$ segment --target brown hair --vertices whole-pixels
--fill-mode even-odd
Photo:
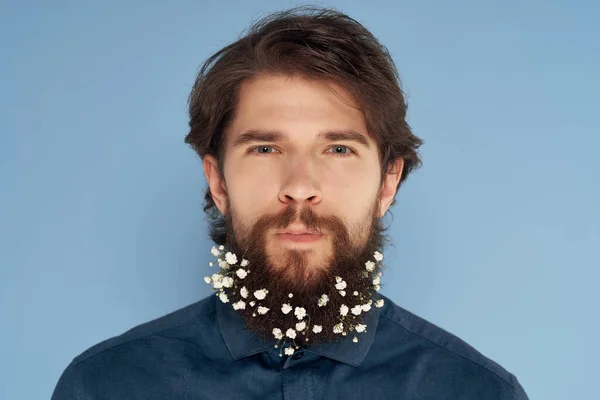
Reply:
[[[336,83],[347,90],[357,101],[364,114],[367,129],[379,146],[381,177],[390,172],[397,157],[405,160],[399,186],[421,163],[417,150],[423,141],[413,134],[406,121],[407,106],[401,89],[397,70],[389,52],[363,25],[341,12],[328,8],[299,7],[268,15],[252,25],[246,35],[209,57],[201,67],[189,97],[190,130],[185,139],[202,159],[208,153],[217,159],[219,172],[223,173],[223,155],[224,132],[233,118],[237,101],[238,90],[242,82],[262,74],[281,74],[298,75],[314,80]],[[209,189],[206,190],[204,210],[212,221],[210,236],[217,244],[223,244],[225,239],[223,216],[217,210]]]

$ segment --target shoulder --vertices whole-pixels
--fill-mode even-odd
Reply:
[[[150,339],[154,336],[160,335],[166,332],[180,328],[185,328],[186,326],[197,322],[204,317],[215,312],[215,307],[214,296],[208,296],[202,300],[160,317],[132,328],[122,334],[103,341],[89,348],[74,358],[72,362],[73,365],[80,363],[106,351],[144,339]]]
[[[388,354],[397,354],[394,348],[403,354],[410,352],[412,361],[417,362],[425,375],[432,374],[432,378],[440,385],[445,381],[452,387],[459,388],[463,383],[469,392],[477,390],[475,386],[480,383],[485,391],[491,390],[499,395],[489,398],[527,399],[525,392],[516,377],[494,361],[489,358],[455,335],[397,305],[384,295],[385,305],[381,310],[380,319],[377,336],[381,338],[388,350]]]
[[[112,398],[128,398],[124,394],[134,391],[160,391],[167,384],[163,381],[168,374],[163,368],[184,366],[189,355],[198,353],[197,348],[210,349],[200,353],[207,357],[218,357],[222,351],[219,347],[220,335],[216,320],[214,295],[161,317],[135,327],[118,336],[103,341],[91,347],[75,357],[63,372],[53,392],[52,400],[92,398],[94,393],[103,393]],[[167,367],[164,362],[165,358],[171,360]],[[213,346],[206,346],[209,341]]]

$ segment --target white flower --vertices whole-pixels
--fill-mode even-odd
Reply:
[[[342,280],[342,281],[336,284],[335,286],[337,290],[341,290],[345,289],[347,285],[345,281]]]
[[[333,328],[333,332],[337,334],[343,332],[343,323],[337,323]]]
[[[289,293],[288,296],[289,298],[293,298],[293,294],[291,293]]]
[[[371,261],[368,261],[365,263],[366,269],[369,273],[370,272],[374,271],[375,267],[375,263]]]
[[[255,301],[250,301],[250,303],[249,303],[251,307],[254,307],[255,303]]]
[[[340,315],[345,316],[348,314],[349,309],[346,305],[342,305],[340,308]]]
[[[223,292],[222,291],[219,295],[220,300],[224,303],[227,303],[229,300],[227,294]]]
[[[244,279],[247,275],[247,273],[243,268],[239,268],[236,272],[236,274],[240,279]]]
[[[267,292],[265,289],[261,289],[254,292],[254,296],[259,300],[263,300],[266,296]]]
[[[342,278],[338,276],[335,277],[336,283],[340,283],[342,280]]]
[[[266,314],[269,310],[269,308],[263,306],[259,306],[257,309],[258,313],[262,315]]]
[[[214,262],[210,261],[212,262],[209,262],[209,266],[212,266],[210,267],[214,266]]]
[[[358,296],[358,291],[354,291],[353,294],[354,296]]]
[[[277,328],[274,328],[273,330],[273,334],[275,338],[279,340],[283,338],[283,335],[281,329]]]
[[[384,300],[382,299],[376,301],[375,306],[379,308],[383,307],[384,303]]]
[[[234,281],[232,277],[224,277],[222,283],[223,283],[223,287],[230,288],[233,286]]]
[[[351,309],[351,313],[357,316],[362,312],[362,306],[360,305],[356,305]]]
[[[249,293],[246,287],[245,286],[240,289],[240,294],[242,298],[247,298]]]
[[[313,330],[314,333],[320,333],[322,330],[322,326],[320,325],[314,325],[312,330]]]
[[[214,288],[219,289],[223,287],[223,276],[220,274],[216,273],[212,275],[213,286]]]
[[[324,294],[319,298],[318,302],[318,306],[320,307],[324,306],[328,303],[329,299],[329,297],[325,294]]]
[[[206,276],[205,275],[204,280],[207,284],[210,284],[212,280],[211,281],[211,277]]]
[[[223,259],[218,259],[219,268],[220,266],[223,269],[228,269],[229,267],[229,266],[226,261],[222,260]]]
[[[219,250],[214,246],[211,249],[211,254],[216,257],[217,257],[221,254]]]
[[[283,304],[281,310],[284,314],[288,314],[292,309],[291,305],[286,303],[287,304]]]
[[[249,261],[245,259],[242,259],[240,266],[243,267],[247,266],[249,263]]]
[[[219,248],[219,250],[224,250],[224,246],[222,245],[220,245]]]
[[[243,301],[241,300],[237,302],[232,304],[234,310],[243,309],[245,309],[246,303]]]
[[[355,326],[355,328],[356,332],[357,332],[361,333],[365,331],[366,327],[367,326],[363,324],[359,324]]]
[[[374,278],[373,281],[373,285],[379,285],[380,283],[380,277],[378,276]]]
[[[289,355],[293,355],[294,353],[294,348],[290,347],[286,347],[288,348],[285,348],[284,353],[289,356]]]
[[[302,331],[306,328],[306,324],[303,320],[302,322],[296,323],[295,327],[296,329],[296,331]]]
[[[380,289],[380,285],[374,285],[374,289],[377,291],[381,290]]]
[[[375,260],[378,261],[378,262],[383,260],[383,256],[379,251],[375,251],[374,256]]]
[[[227,252],[225,256],[225,259],[227,263],[231,265],[235,265],[236,264],[238,260],[236,255],[230,252]]]
[[[358,342],[358,338],[356,337],[354,337],[353,340],[354,343],[357,343]]]
[[[296,331],[290,328],[286,331],[286,336],[292,339],[295,339],[296,337]]]
[[[371,305],[369,304],[363,304],[361,307],[363,312],[366,312],[370,311],[371,307]]]
[[[339,294],[343,297],[345,297],[346,293],[344,290],[342,290],[338,292],[340,293]]]
[[[302,320],[306,315],[306,310],[302,307],[296,307],[294,311],[294,313],[297,318],[297,319]]]

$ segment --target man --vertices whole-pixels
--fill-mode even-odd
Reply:
[[[205,210],[209,213],[214,273],[205,278],[215,293],[204,300],[96,345],[74,359],[59,381],[52,399],[168,399],[191,398],[222,399],[346,399],[370,397],[388,399],[527,399],[526,394],[515,377],[453,335],[412,314],[378,293],[382,278],[384,237],[381,219],[393,204],[397,188],[420,163],[417,150],[421,143],[405,122],[406,106],[393,61],[383,46],[361,25],[347,16],[331,10],[296,9],[270,16],[254,25],[246,36],[216,53],[203,65],[190,96],[190,131],[186,140],[202,158],[208,185]]]

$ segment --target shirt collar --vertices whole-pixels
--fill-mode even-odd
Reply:
[[[247,330],[242,318],[232,307],[230,303],[224,304],[213,295],[216,306],[217,318],[220,330],[229,351],[234,360],[237,360],[272,349],[275,341],[266,341],[255,332]],[[307,347],[304,351],[310,351],[319,355],[326,357],[358,367],[366,356],[373,342],[379,319],[380,309],[373,306],[365,316],[366,331],[357,335],[358,339],[357,343],[352,342],[352,336],[348,336],[338,343],[324,343],[319,345]]]

